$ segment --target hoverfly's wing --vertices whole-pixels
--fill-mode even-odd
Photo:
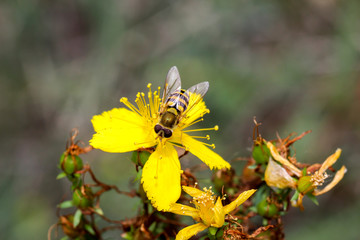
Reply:
[[[181,89],[181,79],[178,70],[176,66],[172,66],[174,67],[171,67],[168,73],[166,78],[165,83],[162,100],[162,103],[160,112],[163,112],[165,107],[166,102],[170,95],[176,91],[180,91]]]
[[[187,90],[187,92],[194,93],[198,94],[199,96],[199,98],[203,98],[203,97],[206,93],[208,90],[209,86],[209,82],[205,81],[207,82],[202,82],[191,87]]]
[[[205,81],[207,82],[202,82],[191,87],[185,92],[190,96],[190,100],[188,108],[185,112],[184,115],[186,115],[196,104],[200,102],[200,101],[204,96],[207,92],[209,88],[209,82]]]

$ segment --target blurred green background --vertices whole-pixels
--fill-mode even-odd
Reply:
[[[322,162],[339,147],[344,151],[335,168],[345,164],[349,170],[342,182],[327,194],[319,197],[320,207],[305,199],[305,212],[293,208],[285,218],[286,239],[359,239],[358,227],[360,223],[360,148],[359,144],[360,128],[360,0],[249,1],[213,1],[199,0],[195,1],[85,0],[74,1],[18,0],[3,0],[0,4],[0,129],[1,133],[0,188],[0,239],[45,239],[49,226],[56,222],[56,204],[70,197],[69,184],[64,180],[56,180],[58,159],[65,148],[65,143],[71,129],[76,126],[80,131],[78,139],[88,142],[94,132],[90,120],[93,115],[121,106],[119,99],[124,96],[134,100],[137,91],[146,91],[146,84],[150,82],[155,86],[163,86],[166,74],[171,66],[176,65],[182,77],[183,87],[187,88],[202,81],[210,81],[210,88],[204,99],[212,112],[205,117],[204,126],[220,125],[220,131],[212,133],[212,140],[217,146],[216,151],[229,161],[240,156],[249,156],[252,143],[253,116],[262,123],[261,132],[266,139],[275,139],[278,132],[283,138],[292,132],[300,133],[310,129],[314,131],[295,144],[297,160],[309,163]],[[96,150],[82,158],[90,163],[99,179],[110,184],[116,184],[121,190],[129,190],[135,170],[127,154],[111,154]],[[101,203],[105,213],[112,219],[124,219],[135,215],[138,201],[112,193],[106,193]],[[192,163],[199,164],[199,159],[182,162],[183,168]],[[114,239],[120,239],[119,233],[113,233]],[[239,174],[241,164],[234,164]]]

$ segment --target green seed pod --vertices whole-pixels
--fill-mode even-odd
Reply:
[[[311,180],[311,176],[303,176],[298,180],[297,185],[297,189],[300,193],[304,193],[305,194],[311,192],[315,189],[315,186],[313,186],[313,182]]]
[[[276,216],[274,215],[278,214],[278,209],[276,205],[272,203],[268,203],[266,200],[262,200],[257,206],[257,210],[259,215],[270,218]]]
[[[77,171],[81,170],[83,168],[83,164],[81,158],[75,155],[71,155],[64,153],[61,156],[60,161],[60,165],[59,167],[67,174],[72,174]]]
[[[253,159],[259,164],[263,164],[267,163],[270,156],[270,152],[266,145],[262,144],[260,145],[254,145],[252,153]]]
[[[84,209],[93,205],[93,194],[91,188],[86,186],[81,186],[81,187],[74,190],[73,197],[73,205],[78,207],[82,209]]]

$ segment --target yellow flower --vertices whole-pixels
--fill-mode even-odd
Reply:
[[[177,152],[173,145],[182,147],[189,151],[205,163],[212,169],[230,168],[230,164],[217,154],[208,148],[207,146],[215,148],[215,146],[197,140],[194,138],[201,138],[209,140],[210,136],[191,136],[186,133],[207,130],[218,130],[217,125],[214,128],[186,130],[186,128],[202,120],[203,115],[209,112],[203,100],[198,101],[199,97],[195,94],[190,94],[190,98],[188,107],[186,111],[186,115],[173,130],[173,135],[169,138],[165,138],[155,133],[154,128],[159,121],[159,108],[162,100],[159,96],[160,90],[152,92],[151,88],[151,84],[148,84],[149,91],[147,95],[148,103],[145,98],[145,93],[138,93],[135,101],[136,106],[130,103],[127,98],[123,98],[119,101],[123,103],[130,109],[122,108],[116,108],[93,117],[92,121],[94,129],[96,132],[90,142],[93,147],[108,152],[126,152],[146,148],[155,147],[155,151],[150,156],[143,169],[141,181],[144,189],[152,203],[158,210],[164,210],[168,209],[171,203],[175,203],[180,196],[181,192],[180,179],[181,169]]]
[[[236,200],[225,206],[223,206],[220,197],[215,197],[211,189],[203,188],[204,192],[196,188],[183,186],[183,190],[190,195],[194,199],[191,201],[195,206],[195,208],[189,206],[176,203],[173,203],[168,211],[177,214],[181,215],[190,216],[199,223],[189,226],[181,230],[176,236],[176,240],[184,240],[188,239],[209,227],[215,227],[219,228],[223,226],[225,219],[225,215],[229,213],[235,209],[248,199],[256,190],[249,190],[242,193],[238,196]]]
[[[340,156],[341,152],[341,149],[337,149],[336,152],[328,157],[321,166],[320,169],[313,174],[303,176],[302,171],[300,170],[294,165],[289,161],[280,155],[275,146],[270,142],[266,142],[267,146],[269,149],[274,160],[270,159],[267,167],[265,171],[265,180],[268,186],[276,187],[281,188],[291,188],[297,190],[299,194],[296,200],[292,201],[292,205],[296,207],[303,209],[302,201],[305,194],[309,194],[316,196],[323,194],[327,192],[340,182],[347,170],[345,166],[342,166],[336,173],[332,181],[328,185],[321,189],[317,187],[322,186],[326,178],[330,177],[326,172],[327,169],[334,164]],[[295,180],[286,170],[286,169],[296,177],[299,179]],[[280,163],[281,165],[277,164]]]

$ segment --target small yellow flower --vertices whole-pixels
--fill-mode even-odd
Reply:
[[[236,200],[225,206],[222,205],[221,198],[214,196],[210,186],[210,189],[204,188],[204,192],[196,188],[183,186],[183,190],[191,196],[193,197],[192,203],[195,205],[195,208],[189,206],[176,203],[173,203],[168,211],[177,214],[181,215],[190,216],[199,223],[189,226],[181,230],[176,236],[176,240],[184,240],[188,239],[209,227],[216,227],[218,228],[222,227],[225,221],[225,215],[228,214],[239,206],[249,198],[256,190],[249,190],[242,193],[238,196]]]
[[[215,147],[215,146],[197,140],[194,138],[200,138],[209,140],[210,136],[191,136],[186,133],[207,130],[218,130],[217,125],[214,128],[186,130],[186,128],[202,120],[203,115],[210,112],[205,105],[204,101],[194,94],[190,94],[189,106],[186,111],[186,115],[173,130],[172,137],[165,138],[155,133],[154,128],[159,121],[159,110],[162,99],[159,97],[160,91],[160,87],[154,93],[151,89],[151,84],[148,84],[148,103],[145,98],[145,93],[138,93],[134,105],[129,102],[127,98],[123,98],[119,101],[123,103],[130,109],[122,108],[116,108],[93,117],[91,121],[96,132],[90,142],[93,147],[108,152],[127,152],[145,148],[155,147],[155,151],[150,156],[143,169],[141,182],[148,197],[154,206],[159,210],[164,210],[168,209],[171,203],[175,203],[180,196],[181,192],[180,179],[181,169],[177,152],[173,145],[182,147],[189,151],[205,163],[212,169],[230,168],[230,164],[206,146]]]
[[[332,181],[328,185],[321,189],[317,188],[322,186],[326,178],[330,177],[326,172],[327,169],[334,164],[340,156],[341,152],[341,149],[337,149],[336,152],[328,157],[321,166],[320,169],[313,174],[303,176],[302,171],[300,170],[294,165],[289,161],[280,155],[275,146],[270,142],[266,142],[267,146],[269,149],[274,160],[270,159],[266,170],[265,171],[265,180],[268,186],[282,188],[291,188],[297,190],[299,193],[297,200],[293,201],[292,204],[293,206],[303,208],[302,201],[305,194],[312,194],[313,196],[317,196],[325,193],[332,189],[336,185],[340,182],[347,170],[345,166],[342,166],[336,173]],[[288,171],[296,177],[299,179],[295,180],[288,172]]]

